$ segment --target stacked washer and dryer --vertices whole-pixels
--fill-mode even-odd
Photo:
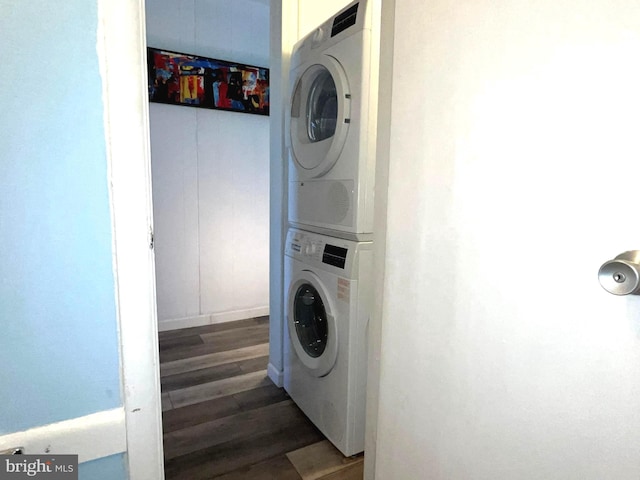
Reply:
[[[288,219],[291,227],[286,238],[284,261],[285,300],[284,387],[299,407],[344,455],[351,456],[364,450],[365,405],[367,366],[367,331],[372,299],[372,251],[377,101],[378,30],[372,0],[359,0],[350,4],[300,41],[294,48],[291,61],[291,101],[287,122],[288,126],[289,188]]]

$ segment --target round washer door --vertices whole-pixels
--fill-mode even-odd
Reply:
[[[338,159],[346,141],[350,118],[350,97],[346,75],[340,64],[332,57],[323,55],[317,63],[298,71],[291,101],[290,124],[290,132],[293,161],[300,175],[307,179],[322,176],[331,169]]]
[[[298,274],[291,284],[289,289],[288,320],[289,335],[296,354],[305,367],[315,376],[320,377],[327,375],[336,363],[338,344],[336,322],[327,292],[317,276],[312,271],[304,270]]]

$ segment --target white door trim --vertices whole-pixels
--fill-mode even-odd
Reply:
[[[150,244],[152,237],[152,212],[148,108],[147,95],[144,0],[98,0],[98,52],[103,83],[103,97],[114,241],[114,264],[117,305],[119,321],[127,447],[127,460],[130,480],[164,479],[159,368],[158,335],[155,289],[154,256]]]
[[[290,52],[298,37],[298,2],[283,2],[279,0],[272,0],[270,6],[270,66],[271,70],[270,87],[271,110],[270,115],[270,257],[269,271],[270,295],[269,301],[270,315],[269,343],[270,347],[268,373],[269,378],[279,387],[283,387],[284,359],[283,355],[284,335],[284,279],[283,254],[287,231],[288,161],[284,146],[285,126],[285,106],[288,102]]]

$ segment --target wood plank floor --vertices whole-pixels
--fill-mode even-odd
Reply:
[[[344,458],[323,436],[290,399],[284,390],[276,387],[267,377],[268,351],[268,316],[239,321],[164,332],[159,335],[160,350],[166,480],[362,480],[363,457]]]

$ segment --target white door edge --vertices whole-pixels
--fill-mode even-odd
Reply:
[[[107,148],[114,242],[114,268],[120,336],[124,405],[126,425],[127,461],[130,480],[164,479],[159,371],[158,333],[155,290],[154,256],[150,244],[152,236],[152,214],[148,104],[146,98],[147,93],[144,0],[98,0],[98,52],[103,82],[103,100],[105,112],[105,132]]]

